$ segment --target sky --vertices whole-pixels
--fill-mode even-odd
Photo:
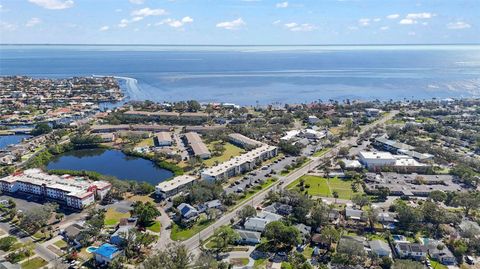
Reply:
[[[170,44],[193,45],[197,44],[242,45],[351,44],[443,44],[480,43],[480,0],[290,0],[286,1],[262,0],[0,0],[0,43],[5,44]]]

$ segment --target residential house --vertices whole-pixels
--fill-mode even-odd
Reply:
[[[76,247],[81,247],[81,245],[79,241],[79,235],[84,229],[84,228],[81,224],[77,223],[74,223],[63,230],[62,234],[65,240]]]
[[[265,211],[264,211],[260,213],[255,217],[248,218],[244,224],[245,231],[246,230],[255,231],[259,232],[263,232],[265,229],[265,227],[268,223],[279,220],[283,217],[277,214]]]
[[[182,220],[182,222],[186,222],[195,221],[197,218],[199,214],[199,211],[189,204],[183,203],[177,207],[177,209],[180,213]]]
[[[93,253],[95,256],[95,261],[99,264],[108,264],[113,261],[116,257],[122,254],[122,251],[116,246],[106,243],[105,243],[95,250]]]
[[[204,203],[198,206],[198,211],[200,212],[204,212],[208,210],[209,209],[213,209],[222,210],[223,205],[222,204],[220,200],[216,199]]]
[[[391,257],[391,250],[389,246],[385,241],[381,240],[373,240],[369,242],[369,245],[372,253],[379,257]]]
[[[429,239],[424,239],[425,244],[428,250],[430,257],[445,265],[455,265],[456,263],[456,259],[452,252],[441,241]]]
[[[120,246],[128,239],[129,234],[131,231],[131,229],[135,228],[135,226],[127,225],[123,226],[121,226],[111,235],[110,239],[110,243],[115,245]]]
[[[422,260],[426,259],[427,253],[428,251],[426,247],[420,244],[405,242],[399,242],[401,243],[396,243],[395,248],[398,254],[401,258],[411,258],[417,260]]]
[[[264,208],[264,212],[265,211],[277,214],[284,216],[290,215],[291,214],[293,210],[292,206],[286,204],[280,203],[274,203]]]
[[[236,230],[240,237],[240,240],[238,240],[238,243],[243,244],[259,244],[260,242],[261,237],[261,233],[259,232],[244,230]]]
[[[346,208],[345,211],[345,216],[347,220],[352,220],[361,221],[365,220],[364,212],[365,211],[356,209],[350,208]]]

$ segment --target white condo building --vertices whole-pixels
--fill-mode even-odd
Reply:
[[[46,197],[44,198],[55,200],[65,204],[70,207],[78,209],[82,209],[90,205],[95,202],[95,196],[102,200],[111,188],[111,183],[103,181],[94,181],[88,180],[82,177],[76,177],[68,175],[59,176],[47,174],[39,169],[30,169],[19,173],[14,174],[0,179],[0,187],[3,192],[12,193],[20,192]]]
[[[238,175],[247,171],[253,170],[257,163],[267,159],[269,159],[277,155],[278,150],[277,147],[268,145],[262,145],[262,146],[252,150],[244,154],[240,155],[220,164],[210,168],[206,169],[201,172],[201,178],[205,180],[224,180],[236,175]]]
[[[156,186],[156,195],[163,199],[170,197],[177,194],[181,191],[187,187],[192,185],[195,182],[196,178],[192,176],[188,175],[182,175],[174,178],[170,180],[164,181],[160,183]]]

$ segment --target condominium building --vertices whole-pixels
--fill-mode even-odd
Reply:
[[[205,180],[224,180],[236,175],[249,171],[254,169],[257,164],[264,160],[269,159],[277,155],[278,151],[277,147],[268,145],[264,145],[239,156],[233,158],[227,161],[213,167],[203,170],[201,174],[201,178]]]
[[[230,142],[243,148],[248,150],[253,149],[262,145],[262,143],[238,133],[232,133],[234,134],[229,134],[229,138]]]
[[[188,145],[192,151],[194,156],[197,156],[203,159],[207,159],[211,157],[211,154],[207,147],[203,142],[198,133],[192,132],[190,132],[185,134],[185,138],[187,142]]]
[[[165,199],[179,193],[181,191],[187,187],[192,185],[196,179],[195,177],[188,175],[182,175],[174,178],[170,180],[164,181],[160,183],[156,186],[156,195],[163,199]]]
[[[0,189],[6,193],[14,193],[21,192],[44,197],[65,204],[70,207],[78,209],[82,209],[90,205],[95,202],[95,196],[102,200],[111,188],[111,183],[103,181],[94,181],[88,180],[82,177],[76,177],[68,175],[59,176],[47,174],[39,169],[30,169],[19,173],[5,177],[0,179]]]
[[[158,146],[171,146],[173,142],[171,135],[169,132],[161,132],[156,134],[156,141]]]

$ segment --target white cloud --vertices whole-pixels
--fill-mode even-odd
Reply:
[[[399,24],[408,25],[416,24],[417,22],[418,21],[409,18],[405,18],[405,19],[400,20]]]
[[[159,16],[167,14],[167,12],[163,9],[152,9],[147,7],[147,8],[140,9],[138,10],[134,10],[131,15],[135,17],[140,17],[155,16]]]
[[[386,18],[391,19],[397,19],[401,16],[398,14],[389,14],[391,15],[387,15]]]
[[[37,5],[47,9],[56,10],[67,9],[73,7],[74,3],[74,1],[72,0],[29,0],[29,2]]]
[[[129,0],[130,3],[139,5],[144,3],[144,0]]]
[[[456,21],[458,22],[452,22],[447,24],[447,28],[450,29],[457,30],[462,29],[466,29],[471,27],[471,25],[465,22],[461,21]]]
[[[185,24],[192,23],[193,21],[193,19],[191,17],[187,16],[185,18],[184,16],[181,20],[177,20],[169,18],[155,24],[156,25],[161,25],[166,24],[174,28],[179,28],[185,25]]]
[[[364,26],[368,26],[370,23],[370,19],[368,18],[362,18],[358,20],[359,25]]]
[[[118,25],[118,27],[123,28],[127,27],[129,22],[127,19],[122,19]]]
[[[28,21],[27,22],[25,25],[27,27],[33,27],[41,23],[42,22],[41,19],[35,17],[33,18],[32,18]]]
[[[131,21],[133,22],[137,22],[138,21],[143,20],[144,17],[138,16],[137,17],[133,17]]]
[[[281,2],[276,4],[276,7],[279,8],[286,8],[290,5],[289,4],[286,0],[285,2]]]
[[[221,28],[228,30],[235,30],[240,28],[246,25],[246,24],[242,18],[241,17],[237,19],[232,21],[230,21],[220,22],[216,24],[216,27]]]
[[[99,28],[99,31],[107,31],[111,28],[108,26],[103,26]]]
[[[0,30],[5,31],[10,31],[8,32],[15,31],[17,27],[16,25],[5,22],[1,22],[0,20]]]
[[[385,31],[390,29],[390,27],[388,26],[383,26],[379,28],[381,29],[379,30]]]
[[[272,22],[273,25],[277,25],[281,23],[281,20],[276,20]]]
[[[290,22],[292,23],[287,23],[283,25],[289,30],[295,32],[307,32],[312,31],[316,29],[316,26],[311,24],[307,23],[300,24],[295,22]]]
[[[421,12],[423,13],[411,13],[407,14],[406,18],[409,19],[429,19],[433,17],[434,15],[434,14],[426,12]]]

